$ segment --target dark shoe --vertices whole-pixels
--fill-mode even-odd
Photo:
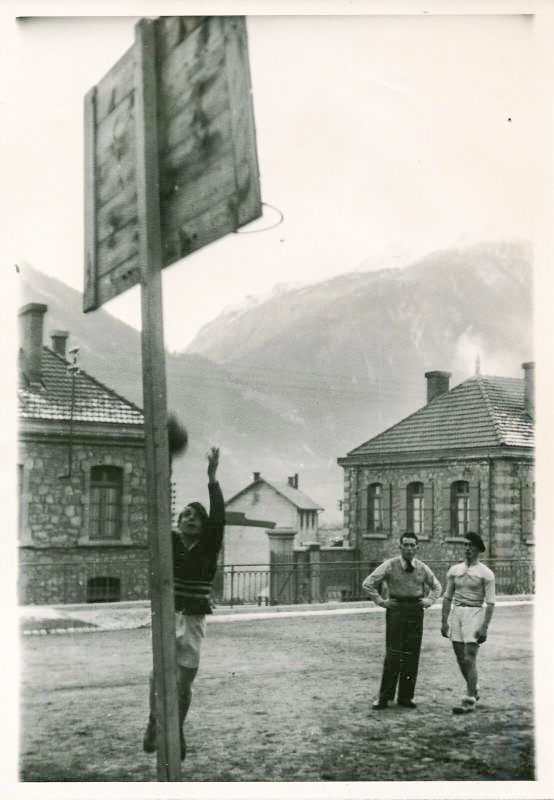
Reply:
[[[383,710],[388,708],[388,701],[377,700],[372,703],[371,708],[373,710]]]
[[[414,701],[410,700],[398,700],[397,702],[399,706],[401,706],[410,709],[416,709],[417,705]]]
[[[460,705],[453,708],[452,711],[455,714],[463,714],[470,713],[474,711],[476,707],[476,698],[467,696],[463,696],[462,700]]]
[[[143,750],[148,753],[152,753],[156,751],[157,747],[156,732],[156,723],[155,718],[151,716],[149,719],[143,740]]]

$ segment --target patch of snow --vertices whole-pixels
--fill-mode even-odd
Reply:
[[[23,619],[62,619],[66,616],[55,609],[49,607],[27,606],[23,606],[19,608],[19,616]]]

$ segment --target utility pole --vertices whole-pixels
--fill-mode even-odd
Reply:
[[[169,781],[180,780],[180,753],[176,669],[174,611],[171,540],[169,455],[168,450],[166,384],[161,275],[161,237],[157,148],[156,78],[155,68],[156,48],[154,22],[143,19],[136,26],[135,98],[136,144],[137,157],[136,174],[140,262],[142,267],[141,291],[143,388],[147,476],[147,507],[151,554],[151,589],[153,650],[157,657],[154,662],[154,681],[156,702],[158,779]]]

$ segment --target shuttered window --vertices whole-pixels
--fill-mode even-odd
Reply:
[[[382,517],[382,532],[388,535],[391,533],[392,518],[392,486],[389,484],[383,488]]]
[[[90,540],[117,540],[121,538],[122,505],[122,494],[123,474],[122,469],[109,465],[91,467],[90,494]]]
[[[423,522],[423,535],[427,537],[431,537],[433,533],[433,484],[432,483],[424,485],[424,499]]]
[[[463,537],[470,529],[470,494],[469,483],[466,481],[457,481],[451,484],[450,503],[451,529],[451,533],[455,536]]]
[[[521,526],[522,537],[527,540],[532,539],[535,515],[535,505],[534,490],[535,484],[526,481],[522,481],[520,487]]]
[[[407,531],[419,535],[424,534],[424,510],[425,506],[424,495],[424,485],[420,482],[413,482],[407,485],[406,495]]]
[[[469,485],[469,530],[474,532],[479,533],[480,529],[480,487],[478,483],[471,482]]]
[[[384,504],[384,498],[383,485],[379,483],[373,483],[368,488],[368,530],[373,533],[381,533],[384,528],[383,524],[384,520],[383,508]]]
[[[360,492],[358,498],[359,505],[358,509],[359,529],[362,535],[384,538],[390,533],[391,523],[391,485],[374,482],[364,487]]]
[[[359,501],[360,505],[359,512],[359,521],[360,529],[364,534],[368,529],[368,496],[369,492],[368,488],[363,488],[359,495]]]

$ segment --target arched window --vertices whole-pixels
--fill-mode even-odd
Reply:
[[[463,537],[470,529],[470,494],[469,483],[466,481],[457,481],[451,484],[451,501],[450,505],[451,515],[451,533],[455,536]]]
[[[407,514],[407,531],[420,535],[424,533],[424,486],[422,482],[413,482],[407,485],[407,506],[406,510]]]
[[[383,522],[383,504],[384,500],[383,489],[383,485],[379,483],[374,483],[369,485],[367,490],[368,494],[368,530],[373,533],[382,532],[384,527]]]
[[[121,538],[123,472],[121,468],[109,465],[91,467],[90,492],[90,540],[117,540]]]
[[[87,603],[102,602],[119,602],[121,598],[120,578],[105,576],[98,576],[89,579],[87,582]]]

